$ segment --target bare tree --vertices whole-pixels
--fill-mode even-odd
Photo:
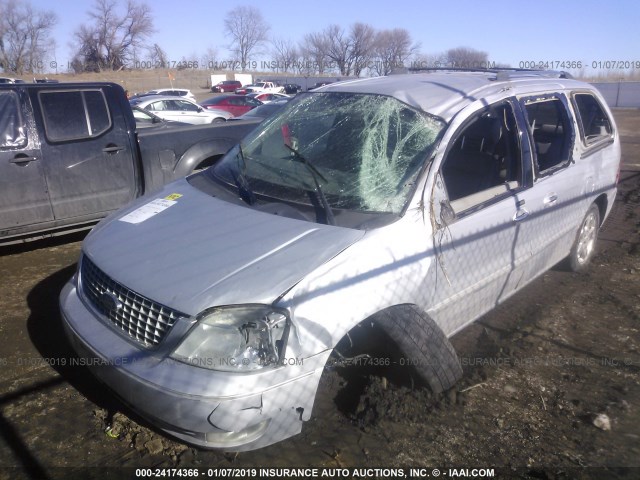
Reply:
[[[323,74],[329,69],[335,69],[341,76],[360,75],[363,69],[367,67],[374,53],[376,34],[374,28],[369,25],[361,23],[355,23],[350,28],[348,32],[337,24],[332,24],[321,32],[312,33],[305,36],[301,48],[303,55],[311,59],[316,67],[317,73]]]
[[[150,8],[147,4],[133,0],[127,0],[124,14],[118,13],[118,0],[96,0],[92,9],[88,13],[91,23],[80,26],[74,34],[79,46],[73,63],[86,71],[117,70],[125,68],[135,56],[137,50],[145,47],[145,42],[154,31],[152,15]]]
[[[447,66],[453,68],[487,68],[488,56],[488,52],[481,51],[468,47],[459,47],[450,49],[445,53]]]
[[[323,33],[328,47],[327,52],[328,58],[334,63],[341,75],[347,76],[350,75],[351,63],[351,40],[342,27],[334,24],[328,27]]]
[[[274,61],[275,65],[271,66],[274,71],[281,71],[285,72],[296,71],[296,68],[299,62],[299,52],[295,45],[291,40],[287,40],[280,38],[276,38],[272,40]]]
[[[151,64],[152,68],[167,68],[168,61],[168,57],[164,49],[163,49],[155,42],[152,47],[148,48],[148,58]]]
[[[219,52],[215,47],[209,46],[205,52],[200,58],[200,64],[201,68],[209,69],[210,70],[214,70],[219,69],[218,62],[219,56]]]
[[[318,73],[316,74],[323,75],[327,66],[329,57],[328,54],[329,47],[327,39],[323,33],[311,33],[305,35],[300,46],[301,55],[305,66],[304,73],[309,74]]]
[[[57,22],[57,17],[53,11],[40,11],[34,10],[30,3],[19,0],[0,0],[0,68],[6,72],[14,73],[19,75],[43,71],[45,58],[53,50],[55,43],[50,36],[53,28]]]
[[[225,32],[231,36],[232,40],[230,48],[236,56],[242,70],[246,70],[248,63],[251,59],[253,54],[265,44],[268,38],[268,33],[270,28],[263,18],[261,13],[256,7],[240,6],[228,12],[224,20]]]
[[[412,43],[411,35],[406,29],[396,28],[397,29],[379,31],[376,35],[375,44],[375,60],[372,66],[372,72],[378,75],[386,75],[396,68],[405,67],[409,58],[418,51],[419,45]]]
[[[375,52],[374,52],[376,33],[373,27],[367,24],[359,23],[352,24],[350,36],[350,59],[354,76],[360,77],[361,73],[368,65]]]

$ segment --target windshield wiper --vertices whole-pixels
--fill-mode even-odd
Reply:
[[[237,172],[234,172],[234,181],[238,189],[239,194],[241,199],[249,205],[253,205],[256,200],[254,192],[250,188],[247,180],[245,175],[246,167],[246,160],[242,149],[241,142],[238,145],[238,154],[236,158],[239,158],[242,162],[242,166],[238,165],[238,169]]]
[[[318,171],[316,167],[305,158],[300,152],[290,145],[284,142],[284,146],[290,150],[295,156],[299,160],[305,165],[311,174],[316,188],[316,195],[324,212],[327,225],[335,225],[335,218],[331,208],[328,203],[320,184],[318,181],[318,177],[326,183],[328,183],[327,179]]]

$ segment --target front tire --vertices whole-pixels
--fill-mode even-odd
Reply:
[[[462,376],[463,372],[456,352],[446,336],[434,321],[425,315],[415,306],[406,304],[389,308],[377,313],[374,317],[376,322],[396,344],[407,358],[409,363],[416,366],[416,372],[429,386],[434,393],[440,393],[453,387]]]
[[[600,213],[597,204],[592,204],[586,214],[579,228],[568,258],[569,268],[575,272],[582,272],[588,267],[594,255],[596,242],[600,226]]]

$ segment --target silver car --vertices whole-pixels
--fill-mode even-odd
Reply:
[[[173,96],[149,95],[130,100],[130,104],[148,111],[165,120],[180,122],[191,124],[203,124],[219,122],[223,122],[232,117],[231,113],[217,109],[206,109],[192,101],[186,99]]]
[[[94,373],[143,416],[173,436],[199,446],[241,451],[262,447],[296,434],[310,417],[319,380],[327,364],[342,359],[339,344],[356,330],[378,325],[405,355],[405,360],[435,392],[450,388],[461,377],[460,365],[448,338],[562,260],[573,270],[585,269],[593,255],[598,229],[613,205],[620,159],[619,136],[608,108],[595,88],[561,74],[512,71],[431,72],[355,80],[329,85],[298,96],[261,124],[212,168],[171,184],[160,193],[140,199],[101,223],[85,240],[78,270],[60,295],[65,328],[79,354],[93,359]]]

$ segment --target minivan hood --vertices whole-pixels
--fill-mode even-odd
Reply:
[[[146,297],[187,314],[194,315],[211,306],[251,303],[271,303],[306,275],[364,236],[363,231],[296,220],[258,211],[218,199],[198,190],[183,179],[169,185],[157,194],[140,199],[100,224],[85,240],[82,251],[113,280]],[[163,199],[171,195],[175,200],[171,206],[138,223],[126,223],[122,218],[156,199]]]

